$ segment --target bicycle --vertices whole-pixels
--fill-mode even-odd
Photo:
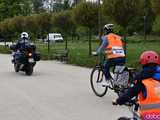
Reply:
[[[101,97],[103,97],[107,92],[108,88],[115,91],[119,96],[122,93],[129,87],[133,84],[133,78],[135,74],[135,69],[133,68],[128,68],[122,64],[117,65],[112,68],[110,68],[110,73],[111,79],[108,80],[109,84],[110,85],[103,85],[103,82],[106,81],[106,77],[105,79],[103,64],[104,58],[103,56],[103,60],[100,60],[100,61],[93,69],[91,73],[90,79],[91,87],[96,96]],[[92,55],[96,56],[98,55],[94,52],[92,52]],[[100,59],[102,59],[101,57]]]
[[[137,111],[138,111],[139,105],[136,101],[137,101],[137,97],[135,98],[134,98],[123,105],[127,106],[132,114],[132,117],[121,117],[116,120],[141,120],[140,116]],[[113,105],[118,105],[116,103],[112,102]]]

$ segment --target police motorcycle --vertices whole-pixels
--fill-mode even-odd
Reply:
[[[13,55],[12,63],[14,64],[14,68],[15,72],[17,72],[21,71],[25,72],[25,74],[30,76],[31,74],[32,76],[34,66],[36,65],[36,62],[40,60],[40,54],[35,52],[36,49],[35,45],[31,44],[25,44],[23,49],[16,49],[16,45],[14,45],[10,46],[10,48],[12,51],[12,57]]]

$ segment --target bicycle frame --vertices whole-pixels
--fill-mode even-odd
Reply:
[[[97,61],[97,65],[92,69],[90,80],[92,89],[95,94],[100,97],[104,96],[106,94],[107,88],[108,88],[115,91],[118,95],[119,95],[128,88],[129,82],[130,82],[129,78],[130,76],[131,78],[130,73],[127,67],[125,67],[122,63],[121,65],[117,65],[110,67],[110,73],[109,71],[111,78],[110,80],[109,78],[109,83],[108,85],[103,82],[104,81],[106,80],[105,75],[103,63],[104,63],[105,57],[101,55]],[[97,92],[100,90],[101,92]],[[125,76],[128,75],[128,77]],[[102,88],[103,91],[101,91]],[[112,68],[112,72],[111,70]],[[118,84],[115,84],[116,83]]]
[[[109,71],[111,78],[110,80],[109,78],[111,85],[107,86],[109,89],[114,90],[117,94],[119,91],[120,90],[116,89],[115,90],[114,81],[117,81],[118,77],[118,73],[116,78],[112,77],[114,76],[114,73],[116,66],[120,66],[118,65],[114,66],[110,68],[110,73]],[[104,69],[103,64],[102,63],[98,63],[100,64],[95,66],[95,67],[100,68],[103,73],[104,76],[101,77],[105,77]],[[112,72],[113,75],[111,75],[111,70],[113,67],[113,74]],[[122,67],[124,67],[122,70],[123,72],[124,68],[126,68],[123,64]],[[99,74],[98,77],[100,77]],[[105,78],[105,79],[106,79],[107,78]]]
[[[129,109],[131,112],[133,116],[131,119],[136,120],[140,120],[140,117],[138,113],[137,114],[137,109],[136,111],[134,107],[136,107],[136,105],[132,105],[134,106],[129,107]]]

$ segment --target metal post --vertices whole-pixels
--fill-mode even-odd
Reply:
[[[49,34],[48,35],[48,60],[50,57],[50,45]]]
[[[68,48],[68,37],[66,35],[65,44],[65,50],[69,49]]]
[[[124,39],[124,45],[125,55],[127,55],[127,38],[125,34]]]
[[[98,0],[98,21],[99,33],[99,39],[101,36],[101,31],[102,33],[101,28],[101,9],[100,0]]]
[[[146,40],[146,26],[147,14],[147,0],[145,0],[144,3],[144,40]]]
[[[146,40],[146,16],[144,16],[144,40]]]

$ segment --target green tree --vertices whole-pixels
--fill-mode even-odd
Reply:
[[[40,38],[44,39],[45,35],[49,33],[51,30],[53,26],[51,25],[53,25],[52,22],[52,14],[48,13],[40,13],[42,14],[38,14],[34,17],[37,17],[35,18],[37,23],[37,30],[39,35],[37,35],[41,37]]]
[[[82,26],[87,27],[89,30],[88,35],[89,33],[89,55],[91,55],[91,38],[92,32],[91,34],[92,30],[99,28],[98,27],[98,5],[90,2],[86,2],[88,3],[81,3],[76,6],[73,10],[73,18],[76,24]]]
[[[60,12],[55,14],[53,17],[53,21],[54,27],[56,27],[59,31],[60,32],[66,34],[64,35],[70,34],[72,29],[73,29],[74,25],[74,23],[72,19],[71,18],[71,12],[69,11],[63,11],[65,12]]]
[[[108,15],[117,23],[123,27],[128,30],[129,33],[133,33],[135,31],[143,31],[145,23],[146,25],[146,31],[148,34],[151,30],[151,27],[154,19],[154,15],[151,8],[151,1],[149,0],[105,0],[103,8],[104,8],[104,14],[105,12],[107,16]],[[144,20],[144,15],[146,19]]]
[[[152,4],[152,8],[155,13],[156,14],[160,14],[160,0],[151,0]]]
[[[44,0],[32,0],[33,5],[33,9],[35,13],[40,13],[40,12],[44,11],[43,6],[43,4]]]
[[[157,16],[153,25],[153,32],[157,33],[155,34],[160,34],[160,15],[158,16]]]
[[[27,0],[0,0],[0,13],[1,15],[0,20],[5,20],[3,19],[9,18],[20,15],[27,15],[31,13],[31,4],[32,4],[30,0],[26,1]]]
[[[67,40],[69,35],[73,35],[72,34],[75,30],[75,25],[72,19],[71,15],[71,11],[63,11],[65,12],[60,12],[54,15],[53,17],[53,21],[54,27],[57,29],[54,31],[59,32],[61,32],[64,37],[65,37],[66,41],[66,50],[67,48]]]
[[[26,31],[28,31],[30,35],[30,37],[34,39],[35,41],[35,39],[40,37],[38,36],[39,34],[39,30],[40,28],[37,22],[37,18],[36,15],[33,15],[25,17],[25,21]]]
[[[135,15],[136,17],[138,13],[139,15],[140,10],[142,7],[142,0],[105,0],[104,2],[103,9],[104,7],[104,12],[112,18],[117,23],[124,27],[127,27],[129,21],[135,18]]]
[[[6,41],[12,41],[13,39],[14,37],[15,39],[15,32],[13,28],[14,27],[10,27],[12,26],[12,21],[13,20],[9,19],[4,20],[6,21],[0,22],[0,32],[2,36],[5,40]]]

